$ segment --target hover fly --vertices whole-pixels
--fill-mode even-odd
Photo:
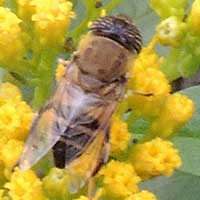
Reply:
[[[51,149],[53,151],[55,166],[61,168],[66,168],[69,173],[69,191],[73,193],[79,190],[100,168],[106,161],[109,149],[109,126],[111,117],[119,101],[123,98],[129,62],[133,60],[140,51],[142,42],[140,32],[134,23],[126,17],[120,15],[118,16],[108,16],[100,18],[93,22],[88,32],[82,39],[79,44],[77,51],[73,54],[66,67],[64,75],[57,84],[55,92],[46,105],[41,108],[33,122],[24,150],[17,164],[21,170],[26,170],[30,168],[39,160]]]

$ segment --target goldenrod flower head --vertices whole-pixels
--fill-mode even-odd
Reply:
[[[174,133],[176,129],[177,129],[184,125],[192,116],[194,112],[194,105],[193,101],[186,96],[178,93],[174,93],[176,94],[169,95],[164,105],[158,118],[153,122],[151,130],[152,134],[162,137],[168,137]]]
[[[157,200],[156,196],[152,193],[148,191],[144,190],[140,192],[132,195],[125,199],[126,200]]]
[[[25,139],[26,136],[28,132],[29,131],[33,116],[33,113],[31,109],[27,103],[23,101],[15,102],[11,101],[13,100],[8,100],[6,103],[0,106],[0,133],[1,137],[6,137],[9,139]]]
[[[192,5],[190,16],[190,19],[193,27],[195,31],[198,31],[196,32],[200,33],[200,21],[198,20],[200,17],[200,0],[195,0]]]
[[[24,143],[23,142],[19,140],[12,139],[8,141],[0,150],[1,159],[3,160],[5,167],[11,169],[17,162],[22,152],[24,147]]]
[[[128,130],[127,124],[121,120],[117,117],[114,117],[112,120],[110,134],[111,154],[116,154],[121,153],[121,152],[126,150],[128,146],[128,144],[131,138],[131,135],[129,131]]]
[[[13,200],[47,200],[47,199],[44,195],[42,189],[42,182],[40,181],[32,170],[22,171],[21,171],[18,169],[17,168],[13,174],[12,174],[10,182],[6,183],[5,186],[9,191],[8,193]]]
[[[140,178],[136,173],[132,165],[122,162],[111,160],[106,166],[100,170],[99,174],[102,175],[103,175],[103,182],[106,194],[107,194],[114,197],[126,197],[136,192],[138,192],[138,185],[136,185],[140,182]]]
[[[184,31],[184,23],[182,23],[180,19],[175,16],[171,16],[162,21],[161,22],[157,27],[157,35],[159,40],[161,44],[166,45],[177,46],[180,42],[182,38]]]
[[[21,94],[21,93],[17,86],[14,85],[10,83],[6,82],[5,83],[1,83],[0,86],[0,105],[1,105],[7,101],[9,99],[15,101],[13,102],[20,101],[22,97]]]
[[[8,65],[8,63],[18,58],[22,55],[24,49],[22,41],[22,33],[21,29],[19,25],[21,21],[10,9],[2,7],[0,7],[0,32],[1,30],[0,39],[0,61],[3,65],[4,64]]]
[[[30,21],[33,14],[34,14],[35,10],[35,9],[34,5],[31,4],[31,0],[17,0],[16,3],[17,1],[18,11],[17,9],[18,13],[18,14],[20,17],[21,18],[25,21],[28,21],[26,20]]]
[[[59,81],[64,74],[65,68],[66,67],[62,64],[60,62],[57,66],[56,71],[56,80]]]
[[[174,148],[173,144],[169,141],[162,140],[161,138],[156,138],[152,140],[151,141],[136,145],[137,146],[133,147],[133,151],[131,155],[130,154],[130,159],[136,171],[139,175],[141,177],[145,179],[154,176],[165,175],[169,176],[172,175],[173,171],[181,166],[182,162],[177,150]]]
[[[130,83],[131,84],[132,84],[130,87],[133,92],[133,95],[130,95],[130,96],[127,100],[130,105],[134,110],[136,115],[143,116],[143,117],[156,116],[159,114],[164,98],[169,95],[170,91],[170,86],[166,77],[163,72],[157,69],[153,68],[148,68],[145,70],[138,71],[136,75],[132,79]],[[143,96],[138,94],[134,94],[134,90],[136,92],[138,92],[144,94],[153,94],[150,96]]]
[[[52,168],[49,173],[43,180],[43,187],[45,191],[45,192],[48,196],[48,197],[52,198],[56,198],[64,196],[67,197],[68,193],[67,186],[68,177],[65,171],[66,170],[56,168]]]
[[[64,34],[66,30],[69,26],[71,20],[75,15],[73,11],[72,10],[72,6],[73,6],[71,2],[67,0],[45,0],[47,1],[41,0],[31,0],[31,5],[35,6],[35,14],[32,15],[32,19],[35,23],[35,26],[36,30],[40,37],[42,42],[46,43],[47,42],[57,42],[55,43],[64,42],[62,41],[64,38]]]
[[[130,75],[131,79],[133,77],[139,72],[148,68],[159,68],[161,63],[163,62],[163,58],[158,56],[158,55],[154,50],[154,48],[158,40],[158,38],[156,35],[151,41],[147,47],[142,48],[142,49],[139,55],[136,60],[132,63],[130,63],[131,67]]]

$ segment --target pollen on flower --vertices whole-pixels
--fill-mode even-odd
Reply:
[[[127,163],[111,160],[106,166],[100,170],[99,175],[102,175],[103,177],[103,182],[106,195],[107,194],[114,197],[126,197],[134,193],[138,192],[138,183],[140,182],[140,178],[136,173],[132,165]]]
[[[152,193],[148,191],[144,190],[140,192],[132,195],[125,199],[126,200],[157,200],[156,196]]]
[[[169,176],[172,175],[173,171],[181,166],[182,162],[177,149],[174,148],[173,144],[169,141],[162,140],[161,138],[157,138],[148,142],[142,143],[144,144],[139,144],[134,147],[133,148],[132,154],[130,155],[130,159],[136,171],[139,175],[141,178],[146,179],[154,176],[165,175]]]
[[[8,189],[8,193],[13,200],[36,200],[34,199],[41,200],[46,200],[48,199],[44,196],[42,188],[42,182],[40,181],[32,170],[22,171],[21,171],[18,169],[17,168],[13,174],[12,174],[10,182],[7,182],[4,187]]]
[[[128,146],[128,144],[131,138],[131,135],[129,131],[128,130],[127,124],[121,120],[117,117],[114,117],[111,124],[110,136],[111,152],[111,153],[115,155],[116,154],[120,153],[126,150]]]
[[[24,46],[22,40],[22,31],[20,27],[20,23],[21,21],[10,9],[2,7],[0,7],[0,28],[1,32],[0,37],[0,63],[3,64],[7,66],[9,64],[8,63],[12,62],[20,57],[24,51]]]
[[[4,145],[3,146],[0,150],[1,159],[3,160],[5,167],[11,169],[17,162],[23,150],[24,144],[22,141],[18,140],[10,139],[12,140],[10,140]]]
[[[60,80],[63,75],[64,75],[65,67],[64,65],[60,63],[60,64],[57,65],[56,72],[56,79],[57,81]]]
[[[31,5],[35,7],[35,12],[32,16],[32,20],[33,20],[35,24],[35,28],[41,39],[42,40],[40,41],[45,43],[50,41],[51,42],[63,42],[65,30],[69,27],[71,19],[75,17],[75,15],[73,11],[72,10],[72,6],[73,6],[71,2],[67,0],[49,0],[45,1],[41,0],[31,0]]]
[[[194,105],[193,101],[186,96],[178,93],[174,93],[176,94],[169,95],[164,105],[158,118],[152,123],[151,132],[151,133],[160,137],[164,137],[164,138],[168,137],[173,134],[176,130],[184,125],[192,116],[194,112]]]

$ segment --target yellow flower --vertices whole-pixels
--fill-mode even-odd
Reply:
[[[192,116],[194,112],[194,105],[193,101],[186,96],[178,93],[174,93],[176,94],[169,95],[164,105],[158,118],[152,123],[151,132],[153,134],[162,137],[166,138],[173,134],[176,130],[184,125]]]
[[[169,95],[170,90],[170,86],[166,77],[163,72],[162,73],[159,69],[153,68],[148,68],[139,72],[138,70],[137,74],[131,79],[132,83],[131,90],[133,91],[133,95],[130,95],[127,100],[131,108],[132,107],[133,108],[135,115],[140,116],[146,117],[157,116],[159,113],[165,97]],[[138,94],[134,94],[134,91],[137,92],[144,94],[152,94],[152,96],[143,96]]]
[[[35,28],[41,40],[39,41],[44,44],[50,42],[57,42],[55,43],[63,42],[64,36],[64,34],[66,30],[69,26],[71,20],[75,15],[73,11],[72,10],[72,6],[73,6],[71,2],[67,0],[45,0],[47,1],[41,0],[31,0],[31,6],[32,4],[35,8],[35,12],[32,16],[32,20],[33,20],[35,24]]]
[[[43,180],[43,187],[45,192],[48,196],[49,197],[55,199],[53,198],[63,197],[67,197],[68,193],[67,186],[68,177],[66,173],[65,174],[65,170],[56,168],[52,168],[49,173]]]
[[[31,109],[27,103],[23,101],[13,102],[12,99],[8,99],[7,102],[0,106],[0,137],[5,137],[9,139],[25,139],[26,136],[28,132],[29,131],[33,116],[33,113]]]
[[[22,141],[12,139],[10,140],[4,145],[3,146],[0,150],[1,159],[2,159],[6,168],[10,168],[10,169],[17,163],[18,159],[21,154],[23,150],[24,144]]]
[[[128,130],[127,124],[121,120],[117,117],[114,117],[112,121],[110,133],[110,137],[111,151],[112,154],[116,154],[121,153],[121,152],[126,150],[129,142],[131,138],[131,135],[129,131]]]
[[[200,17],[200,0],[195,0],[192,5],[190,16],[190,20],[195,31],[198,31],[196,32],[200,33],[200,21],[198,20]]]
[[[62,64],[58,64],[58,65],[56,69],[56,80],[59,81],[64,74],[65,66]]]
[[[126,200],[157,200],[157,199],[154,194],[148,191],[143,190],[143,191],[140,192],[132,195],[125,199]]]
[[[22,40],[22,32],[20,27],[20,23],[21,21],[10,9],[2,7],[0,7],[0,28],[1,32],[0,37],[0,63],[5,65],[7,66],[11,61],[13,65],[14,60],[15,61],[22,56],[22,54],[24,50],[24,48]]]
[[[30,21],[32,16],[35,12],[35,8],[34,5],[31,4],[31,0],[18,0],[16,1],[18,9],[18,11],[17,9],[18,14],[20,17],[21,18],[25,21]]]
[[[142,48],[142,49],[137,59],[132,64],[130,71],[130,76],[131,78],[135,77],[136,74],[142,70],[144,70],[150,67],[153,68],[159,68],[161,63],[163,62],[163,58],[158,56],[156,52],[155,52],[153,48],[154,48],[158,40],[158,37],[155,35],[147,47]]]
[[[122,162],[112,160],[104,167],[100,170],[99,175],[103,175],[103,182],[105,191],[107,195],[115,197],[126,197],[136,192],[138,192],[138,185],[137,185],[140,181],[140,177],[138,176],[137,175],[132,165]]]
[[[7,101],[9,99],[15,102],[16,101],[20,101],[22,96],[21,97],[21,93],[20,90],[17,88],[18,87],[10,83],[6,82],[5,83],[1,83],[0,86],[0,105],[1,105]]]
[[[174,170],[180,167],[182,162],[177,150],[176,150],[171,142],[160,139],[162,138],[157,138],[148,142],[142,143],[144,144],[139,144],[134,147],[130,156],[130,159],[136,171],[139,175],[141,177],[145,179],[154,176],[164,175],[171,176]]]
[[[161,22],[157,27],[156,29],[157,31],[157,35],[160,43],[164,45],[166,45],[177,46],[180,42],[184,34],[184,30],[185,24],[181,22],[181,20],[174,16],[172,16],[162,21]]]
[[[12,174],[10,182],[9,182],[5,184],[5,188],[9,189],[8,193],[12,199],[13,200],[47,200],[47,199],[44,195],[42,189],[42,182],[38,179],[33,171],[29,170],[25,171],[26,172],[21,171],[18,169],[17,168],[13,174]]]

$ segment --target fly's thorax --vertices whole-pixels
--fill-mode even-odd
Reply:
[[[121,45],[114,41],[108,38],[100,36],[93,35],[92,33],[88,33],[81,41],[78,50],[78,55],[76,61],[77,64],[80,69],[81,70],[85,73],[89,75],[94,76],[96,79],[107,82],[111,82],[125,75],[128,69],[127,68],[129,62],[134,56],[131,52]]]

